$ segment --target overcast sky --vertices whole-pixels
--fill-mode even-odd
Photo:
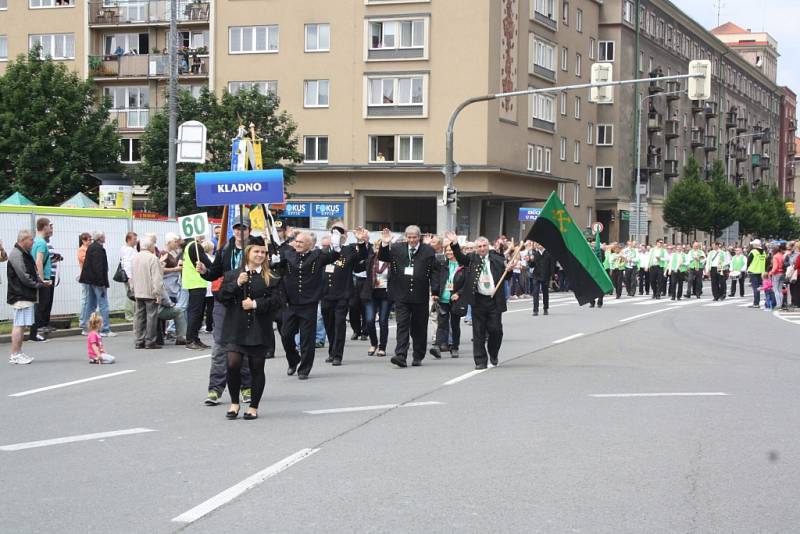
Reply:
[[[800,0],[722,0],[722,7],[719,19],[720,23],[732,22],[743,28],[749,28],[753,31],[766,31],[776,39],[780,56],[778,60],[778,85],[786,85],[796,93],[800,93],[800,71],[797,60],[800,56],[800,35],[797,28],[800,23]],[[670,0],[677,6],[708,29],[717,27],[717,0]]]

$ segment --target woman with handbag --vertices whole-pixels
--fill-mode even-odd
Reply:
[[[270,336],[275,315],[283,309],[286,300],[282,280],[271,272],[267,258],[267,248],[259,237],[245,248],[241,267],[226,273],[220,291],[220,300],[227,309],[222,327],[222,340],[224,349],[227,353],[227,381],[231,402],[226,418],[237,419],[240,410],[239,399],[241,384],[241,369],[243,357],[247,356],[252,378],[252,393],[248,409],[243,418],[249,421],[258,417],[257,411],[265,386],[265,359],[268,354],[274,354],[275,347],[274,336]]]
[[[798,282],[800,271],[800,241],[795,243],[793,252],[792,252],[790,265],[786,273],[786,279],[789,284],[789,289],[791,297],[791,305],[794,307],[800,307],[800,283]]]

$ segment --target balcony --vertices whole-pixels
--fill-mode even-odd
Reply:
[[[788,125],[788,130],[791,131],[796,131],[796,122],[794,119],[790,119]]]
[[[704,148],[705,152],[712,152],[717,150],[717,136],[713,135],[706,135],[705,138]]]
[[[793,156],[796,154],[796,142],[792,142],[787,145],[787,154]]]
[[[691,129],[690,144],[693,149],[703,146],[705,142],[704,139],[704,130],[701,128],[695,128]]]
[[[164,54],[142,54],[144,55],[102,56],[89,56],[89,68],[90,76],[96,81],[119,79],[163,79],[169,76],[169,56]],[[179,76],[183,78],[204,78],[208,76],[208,57],[190,53],[178,53]]]
[[[769,127],[763,128],[756,128],[756,132],[760,134],[759,138],[763,146],[765,144],[770,144],[771,140],[771,131]]]
[[[556,20],[551,13],[549,16],[539,12],[540,11],[534,11],[534,20],[540,23],[554,31],[556,31],[558,26],[557,20]]]
[[[666,139],[673,139],[679,137],[680,133],[680,128],[679,121],[674,119],[670,119],[665,121],[665,130],[664,134]]]
[[[761,164],[761,155],[759,154],[751,154],[751,165],[754,167],[759,167]]]
[[[678,172],[678,160],[664,160],[664,177],[667,178],[677,177],[679,173]]]
[[[706,101],[704,105],[704,109],[703,110],[706,118],[713,118],[717,117],[718,113],[718,106],[716,102],[710,101]]]
[[[704,101],[700,100],[692,100],[691,103],[691,109],[693,113],[698,113],[703,112],[705,108],[704,103]]]
[[[106,0],[102,1],[89,2],[89,26],[100,27],[134,26],[141,25],[168,25],[170,21],[170,0],[123,0],[113,1]],[[178,0],[177,19],[178,24],[208,24],[210,11],[210,1]]]
[[[768,154],[765,154],[761,156],[760,161],[760,168],[763,170],[768,170],[770,167],[770,158]]]
[[[143,130],[147,127],[151,114],[157,114],[159,110],[146,108],[140,109],[115,109],[109,110],[109,121],[117,121],[117,128],[121,131],[130,131]]]
[[[654,112],[649,112],[648,117],[647,128],[649,133],[657,133],[663,131],[663,117],[660,113]]]
[[[736,128],[736,132],[738,133],[742,133],[746,132],[748,128],[747,123],[747,119],[745,118],[739,118],[737,119]]]
[[[648,88],[649,94],[656,94],[660,93],[664,91],[664,82],[659,81],[658,78],[653,78],[651,75],[651,80]]]
[[[662,173],[662,157],[658,154],[652,154],[647,157],[647,168],[650,173]]]
[[[743,146],[738,146],[733,150],[732,155],[735,159],[737,163],[746,161],[748,158],[747,149]]]
[[[737,125],[737,114],[734,112],[728,112],[727,114],[726,112],[726,117],[725,124],[726,128],[735,128]]]
[[[680,81],[676,80],[666,81],[666,91],[673,94],[666,94],[666,100],[669,101],[679,100],[682,96],[679,94],[677,94],[681,89]]]
[[[557,81],[556,80],[556,72],[545,67],[534,63],[533,70],[529,73],[539,76],[553,82]]]

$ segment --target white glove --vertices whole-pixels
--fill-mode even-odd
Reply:
[[[330,235],[331,239],[331,245],[333,249],[338,252],[341,248],[341,244],[342,234],[335,230],[332,230]]]

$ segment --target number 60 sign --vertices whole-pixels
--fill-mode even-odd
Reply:
[[[206,235],[207,231],[209,227],[207,214],[206,212],[180,217],[178,219],[180,230],[182,237],[186,239],[195,237],[199,235]]]

